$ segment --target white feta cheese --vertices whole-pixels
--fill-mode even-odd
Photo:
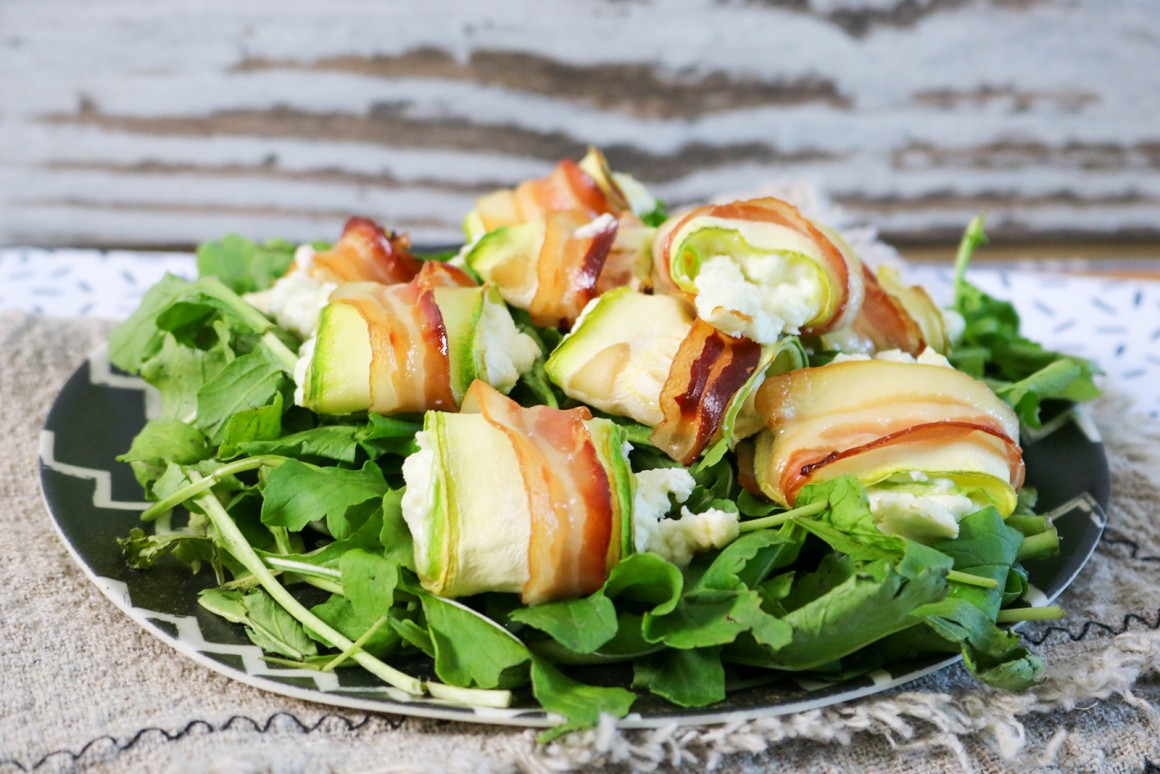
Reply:
[[[833,358],[832,363],[875,360],[900,363],[933,365],[952,368],[947,358],[930,347],[926,347],[917,358],[904,351],[896,349],[880,351],[874,354],[872,359],[870,355],[859,353],[840,353]]]
[[[635,481],[633,504],[633,523],[634,545],[638,552],[647,552],[650,546],[659,542],[659,523],[671,509],[670,494],[679,505],[685,503],[692,492],[696,482],[685,468],[659,468],[634,473]]]
[[[304,337],[312,335],[316,328],[320,312],[327,303],[331,292],[338,286],[334,283],[321,283],[310,276],[309,272],[315,253],[310,245],[302,245],[295,252],[295,270],[276,281],[271,289],[264,296],[254,300],[264,304],[264,311],[274,317],[279,325]]]
[[[824,301],[824,293],[817,269],[808,261],[793,259],[778,253],[760,253],[752,255],[727,256],[723,255],[712,256],[703,262],[694,282],[697,293],[694,300],[698,316],[729,335],[747,337],[761,344],[773,344],[782,333],[798,334],[802,326],[819,313]]]
[[[682,567],[687,566],[695,554],[709,549],[722,547],[735,539],[739,533],[737,515],[726,511],[712,509],[696,514],[683,507],[681,519],[670,519],[665,516],[672,508],[671,496],[679,505],[687,501],[695,486],[695,480],[685,468],[662,468],[637,472],[633,508],[634,545],[637,551],[654,553]]]
[[[313,359],[317,340],[313,335],[301,345],[298,354],[298,359],[295,364],[293,376],[295,387],[294,400],[296,405],[305,406],[305,385],[310,366]]]
[[[946,538],[956,538],[959,533],[958,521],[982,507],[968,496],[958,492],[953,481],[946,478],[931,478],[919,472],[895,475],[882,485],[866,487],[871,512],[878,524],[879,529],[886,534],[897,535],[921,542]],[[921,485],[916,489],[911,486],[901,489],[890,485],[895,482],[911,482]]]
[[[739,534],[738,516],[732,512],[711,508],[701,513],[693,513],[686,507],[682,507],[681,519],[663,519],[658,523],[659,544],[650,546],[649,551],[658,554],[680,567],[685,567],[690,563],[694,555],[710,549],[723,547],[737,538]]]
[[[505,394],[513,388],[521,374],[529,370],[542,352],[533,338],[519,331],[507,308],[501,303],[485,300],[479,322],[477,341],[477,358],[482,367],[482,374],[488,383]]]
[[[426,431],[420,431],[414,436],[418,450],[404,459],[402,466],[402,473],[406,486],[401,501],[402,514],[414,540],[415,556],[426,556],[429,549],[428,542],[430,531],[427,527],[433,517],[432,511],[435,506],[435,499],[437,479],[436,471],[437,459],[435,448],[437,441],[433,434]]]

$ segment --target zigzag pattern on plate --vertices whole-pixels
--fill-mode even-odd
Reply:
[[[92,503],[97,508],[119,510],[142,511],[151,504],[143,501],[122,501],[113,499],[111,475],[109,471],[79,466],[57,460],[55,454],[55,432],[45,429],[40,434],[39,451],[40,461],[45,467],[70,477],[92,480],[95,484]]]

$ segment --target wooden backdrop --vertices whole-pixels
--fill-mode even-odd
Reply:
[[[948,238],[978,209],[991,209],[993,230],[1036,237],[1156,238],[1160,224],[1160,2],[1149,0],[637,0],[441,2],[170,0],[0,0],[0,243],[144,246],[186,244],[233,230],[255,236],[332,237],[348,212],[366,213],[414,232],[418,240],[454,240],[462,215],[480,192],[545,172],[557,157],[581,154],[589,142],[603,147],[615,165],[640,177],[673,204],[728,191],[746,192],[783,178],[809,178],[849,210],[899,239]]]

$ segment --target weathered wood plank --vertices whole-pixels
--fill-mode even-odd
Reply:
[[[997,234],[1160,237],[1160,15],[1152,4],[1125,0],[725,0],[543,2],[379,4],[285,0],[276,13],[225,0],[144,4],[122,0],[7,0],[0,4],[0,242],[166,245],[194,242],[230,229],[300,239],[329,235],[348,212],[366,212],[428,240],[454,240],[462,214],[480,192],[544,172],[554,159],[600,144],[616,165],[648,181],[662,197],[679,206],[724,192],[753,193],[775,180],[810,178],[849,211],[897,237],[948,238],[975,210],[990,209]]]

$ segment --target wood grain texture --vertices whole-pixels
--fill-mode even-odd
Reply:
[[[1144,0],[658,0],[393,4],[362,1],[251,3],[216,0],[143,3],[126,0],[3,0],[0,4],[0,243],[182,245],[230,231],[298,239],[333,236],[347,213],[364,213],[413,232],[417,240],[455,241],[462,216],[481,192],[545,172],[556,158],[581,154],[589,142],[603,147],[615,166],[638,176],[675,206],[725,193],[750,194],[779,179],[809,178],[853,214],[899,239],[950,239],[973,212],[988,208],[995,236],[1111,238],[1160,237],[1160,6]]]

